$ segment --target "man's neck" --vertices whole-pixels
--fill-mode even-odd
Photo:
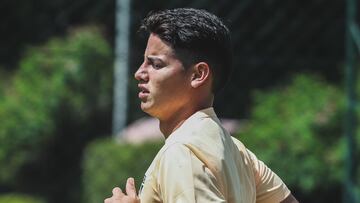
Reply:
[[[183,106],[176,111],[177,112],[172,112],[172,114],[167,118],[159,118],[160,124],[160,130],[164,135],[165,139],[167,139],[170,135],[172,133],[177,129],[191,116],[197,112],[203,109],[208,108],[213,106],[214,96],[210,94],[206,96],[208,97],[203,97],[206,99],[202,99],[201,102],[197,102],[191,103],[194,105]]]
[[[171,117],[161,120],[160,118],[159,122],[160,120],[160,130],[164,135],[165,139],[169,137],[169,135],[181,126],[185,121],[187,119],[193,114],[196,113],[192,110],[188,110],[190,109],[184,110],[181,109],[171,115]]]

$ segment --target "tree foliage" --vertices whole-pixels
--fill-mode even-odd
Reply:
[[[8,194],[4,195],[0,195],[0,203],[44,203],[44,201],[40,199],[27,195],[19,194]]]
[[[111,191],[116,186],[120,186],[123,190],[128,177],[134,177],[136,183],[136,187],[139,188],[143,179],[145,172],[161,146],[161,143],[148,143],[140,145],[133,145],[124,143],[120,144],[108,139],[103,139],[101,140],[97,140],[89,145],[86,149],[83,164],[84,171],[83,176],[84,195],[83,202],[94,203],[102,202],[105,198],[111,196]]]
[[[342,132],[343,94],[335,87],[328,84],[319,78],[314,76],[302,74],[295,77],[290,85],[286,87],[281,87],[265,92],[255,92],[255,103],[249,123],[246,129],[238,134],[239,138],[266,163],[280,175],[290,186],[298,188],[305,193],[341,184],[343,147]]]
[[[56,38],[50,41],[43,46],[29,48],[20,63],[20,68],[14,75],[9,85],[3,92],[3,97],[0,101],[0,183],[13,185],[16,180],[16,175],[24,165],[37,159],[48,148],[49,142],[59,136],[63,136],[61,132],[72,132],[61,129],[70,121],[79,125],[89,124],[89,119],[93,118],[95,113],[107,111],[111,107],[112,69],[111,61],[112,56],[110,47],[101,35],[98,29],[94,27],[87,27],[71,31],[68,38],[62,39]]]

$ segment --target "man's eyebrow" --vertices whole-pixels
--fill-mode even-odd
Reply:
[[[155,61],[165,62],[159,57],[153,56],[149,56],[145,57],[148,58],[146,59],[153,63]]]

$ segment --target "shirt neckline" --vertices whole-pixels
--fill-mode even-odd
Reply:
[[[168,136],[169,137],[165,140],[165,144],[168,144],[173,143],[184,137],[182,137],[186,135],[181,135],[181,131],[185,130],[183,129],[188,129],[188,126],[192,124],[197,120],[200,120],[204,118],[211,118],[217,121],[218,122],[220,122],[219,119],[218,119],[213,107],[209,107],[204,109],[203,109],[196,112],[189,117],[189,118],[185,120],[183,124]]]

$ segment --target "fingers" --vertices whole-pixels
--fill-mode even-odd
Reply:
[[[135,185],[135,182],[133,178],[129,178],[127,179],[126,188],[126,192],[128,196],[135,198],[137,197]]]
[[[104,203],[127,203],[139,203],[140,201],[140,200],[137,196],[136,192],[135,183],[133,178],[128,178],[127,182],[126,183],[126,193],[128,194],[124,194],[120,188],[118,187],[113,188],[112,192],[113,196],[104,200]]]
[[[113,192],[113,197],[118,198],[116,197],[120,197],[124,195],[125,195],[119,187],[115,187],[114,189],[113,187],[112,194]]]
[[[112,197],[108,198],[104,200],[104,203],[113,203],[118,202],[124,195],[125,197],[125,195],[119,187],[115,187],[114,189],[113,187],[112,194],[113,194]]]
[[[104,200],[104,203],[112,203],[113,199],[112,201],[112,198],[108,198]]]

